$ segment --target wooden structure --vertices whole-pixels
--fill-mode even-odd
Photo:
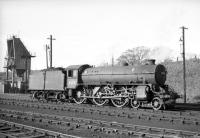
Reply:
[[[22,91],[26,91],[28,87],[28,78],[30,73],[31,65],[31,57],[33,57],[26,48],[20,39],[21,38],[16,38],[14,35],[13,37],[7,40],[7,57],[5,58],[6,60],[6,82],[8,88],[10,88],[9,91],[11,92]],[[9,72],[11,72],[11,81],[9,78]]]

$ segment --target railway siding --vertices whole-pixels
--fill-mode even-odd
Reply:
[[[32,94],[15,94],[3,93],[5,94],[0,94],[0,98],[3,99],[10,99],[23,100],[34,100],[32,98]]]
[[[199,137],[200,134],[193,132],[185,131],[181,130],[167,129],[152,127],[136,125],[120,123],[116,122],[109,122],[105,121],[88,119],[82,118],[70,117],[62,116],[58,116],[46,114],[34,113],[26,112],[22,112],[10,110],[1,110],[2,113],[0,115],[1,118],[13,118],[19,120],[28,120],[34,123],[40,123],[50,125],[56,127],[64,127],[64,129],[71,130],[83,129],[91,131],[104,133],[108,135],[115,135],[119,136],[120,135],[129,136],[150,137],[154,138],[155,137],[164,138],[177,136],[178,137]]]
[[[18,101],[11,102],[7,101],[0,101],[3,102],[5,104],[28,107],[40,109],[45,109],[56,110],[67,111],[71,112],[84,113],[97,114],[107,116],[115,116],[123,118],[127,118],[131,119],[132,118],[136,118],[142,120],[153,120],[157,121],[168,122],[172,124],[177,124],[177,123],[185,125],[194,125],[199,126],[200,124],[200,119],[198,116],[184,115],[181,114],[177,115],[171,114],[171,110],[168,114],[168,112],[152,112],[146,111],[148,112],[138,110],[135,112],[132,110],[116,110],[116,108],[111,108],[114,110],[109,110],[106,108],[98,108],[91,106],[86,107],[80,106],[75,105],[77,104],[67,104],[67,107],[65,103],[64,105],[60,104],[53,105],[48,103],[38,103],[36,102],[26,103]]]
[[[0,136],[3,138],[35,138],[47,137],[52,138],[81,138],[77,136],[75,136],[69,135],[52,131],[43,129],[30,126],[13,122],[9,121],[1,120],[0,118]],[[17,117],[16,115],[15,117]]]
[[[8,109],[17,109],[18,111],[13,112],[11,111],[7,112],[4,118],[11,118],[15,120],[27,121],[41,125],[47,126],[52,128],[56,128],[65,132],[72,135],[81,134],[87,131],[85,137],[91,137],[101,135],[105,137],[130,137],[134,136],[141,137],[170,137],[174,136],[179,137],[193,137],[198,138],[200,137],[198,133],[196,133],[200,131],[200,112],[192,110],[188,112],[183,110],[179,111],[156,111],[149,109],[144,109],[122,108],[118,108],[110,106],[104,106],[100,107],[95,105],[87,104],[83,104],[79,105],[72,103],[38,101],[31,99],[21,99],[9,98],[9,96],[6,98],[0,98],[0,105],[2,113],[4,107]],[[25,111],[28,114],[23,114],[19,111]],[[51,114],[52,115],[48,115],[44,112]],[[5,115],[1,114],[1,118]]]
[[[198,116],[200,119],[200,105],[188,105],[180,104],[180,103],[176,105],[177,109],[175,110],[161,110],[155,111],[151,109],[140,109],[126,108],[128,107],[122,108],[117,108],[118,109],[125,110],[123,111],[129,112],[127,111],[133,112],[137,111],[141,112],[152,113],[164,115],[164,114],[168,115],[168,114],[176,116],[191,116],[189,117]],[[12,100],[21,101],[38,102],[37,100],[33,99],[33,98],[31,94],[0,94],[0,99],[5,100]],[[82,105],[84,106],[71,103],[67,103],[68,107],[69,105],[74,106],[80,106],[81,108],[86,106],[91,107],[91,106],[100,109],[101,107],[94,105],[86,104]],[[116,108],[116,107],[103,106],[104,109],[105,107],[105,110],[115,110]],[[54,103],[52,104],[56,104],[58,103]],[[43,102],[45,102],[44,100]]]

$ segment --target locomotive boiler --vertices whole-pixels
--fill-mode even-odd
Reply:
[[[136,66],[117,66],[103,67],[89,68],[84,71],[82,75],[83,83],[86,84],[100,84],[109,82],[110,83],[115,85],[116,84],[123,84],[127,85],[136,84],[153,84],[161,86],[165,84],[166,78],[166,72],[167,74],[166,68],[162,65],[156,65],[151,63],[151,64],[142,65]]]

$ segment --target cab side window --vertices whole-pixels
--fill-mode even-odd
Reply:
[[[73,77],[73,70],[68,70],[68,77]]]
[[[78,71],[76,70],[68,70],[68,77],[77,77],[78,73]]]

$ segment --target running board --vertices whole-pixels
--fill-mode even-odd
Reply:
[[[96,98],[97,100],[97,98],[101,99],[99,98],[104,99],[115,99],[124,98],[128,98],[128,96],[104,96],[100,97],[90,96],[81,96],[81,98]]]

